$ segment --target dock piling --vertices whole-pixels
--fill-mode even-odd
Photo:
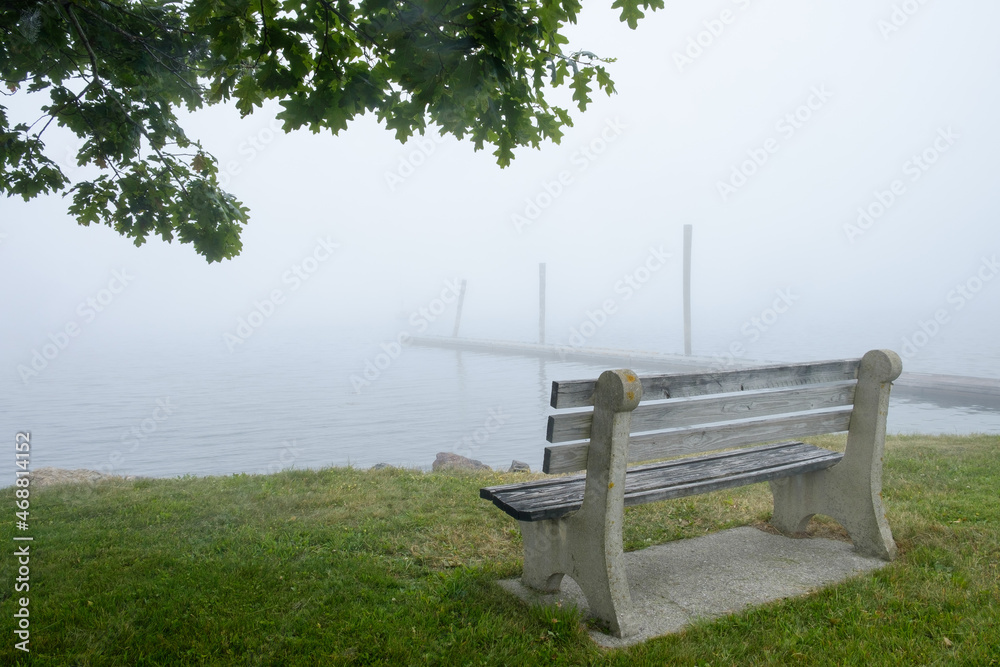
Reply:
[[[686,223],[683,228],[684,235],[683,238],[684,245],[683,268],[683,308],[684,330],[684,352],[685,356],[691,356],[692,352],[691,347],[691,257],[692,235],[692,225]]]
[[[459,330],[466,287],[466,280],[462,279],[460,288],[460,292],[457,306],[456,317],[452,337],[458,337]]]
[[[539,344],[545,345],[545,308],[546,286],[546,263],[539,263]]]

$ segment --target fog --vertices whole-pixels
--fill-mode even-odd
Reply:
[[[618,309],[589,344],[680,352],[682,226],[693,225],[693,345],[695,354],[716,355],[785,293],[795,302],[772,327],[783,336],[816,337],[818,347],[838,332],[872,332],[872,342],[896,348],[940,311],[946,313],[927,349],[969,351],[999,320],[1000,280],[993,281],[998,243],[1000,125],[996,122],[1000,97],[1000,6],[990,1],[805,3],[742,1],[670,4],[630,31],[603,2],[586,7],[569,45],[612,58],[617,95],[598,94],[559,144],[519,150],[510,168],[500,170],[489,151],[474,152],[471,143],[433,134],[401,144],[372,117],[361,118],[340,135],[277,132],[273,105],[243,120],[232,107],[214,107],[184,118],[185,128],[218,158],[229,189],[252,210],[240,257],[210,266],[188,246],[152,238],[139,248],[107,227],[79,227],[66,213],[67,199],[0,200],[0,270],[5,288],[0,305],[5,386],[13,392],[22,383],[17,368],[72,323],[80,328],[66,354],[85,349],[110,356],[124,345],[168,355],[170,341],[215,346],[220,355],[249,353],[268,341],[327,342],[348,335],[378,343],[403,331],[419,333],[412,317],[447,289],[447,281],[467,280],[461,333],[473,337],[530,340],[537,336],[538,263],[547,263],[548,339],[557,343],[610,298]],[[37,100],[6,98],[12,118],[35,120]],[[75,140],[49,130],[50,155],[71,156]],[[425,332],[450,335],[455,313],[449,308]],[[255,310],[263,323],[244,338],[235,332]],[[624,277],[647,278],[630,293]],[[70,177],[80,171],[62,156]]]

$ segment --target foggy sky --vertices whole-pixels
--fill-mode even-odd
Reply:
[[[488,151],[474,152],[469,142],[433,136],[401,145],[370,116],[356,121],[341,135],[275,132],[274,105],[243,120],[232,107],[212,107],[185,119],[187,131],[217,157],[231,191],[252,210],[240,257],[210,266],[188,246],[151,239],[139,249],[107,227],[77,227],[61,197],[0,201],[0,270],[5,288],[0,305],[5,383],[18,383],[15,367],[71,322],[80,327],[79,345],[96,347],[174,339],[207,341],[226,354],[225,335],[277,291],[282,297],[264,326],[274,335],[320,341],[347,329],[387,338],[456,278],[469,281],[462,333],[484,337],[531,339],[536,329],[538,262],[548,263],[551,340],[558,340],[609,298],[622,310],[608,332],[653,325],[664,331],[663,351],[681,350],[681,226],[693,224],[695,353],[715,354],[707,341],[724,340],[773,304],[780,289],[798,297],[783,324],[806,334],[824,327],[872,328],[891,345],[943,310],[949,332],[933,345],[962,345],[962,332],[995,328],[1000,310],[1000,280],[985,279],[1000,248],[998,175],[1000,70],[999,7],[994,1],[801,3],[728,0],[710,3],[670,3],[631,32],[603,2],[587,6],[569,45],[618,59],[610,68],[619,92],[610,99],[595,91],[595,102],[558,145],[518,150],[512,166],[501,171]],[[627,299],[621,282],[642,266],[654,250],[673,256]],[[65,157],[76,143],[50,129],[45,139],[70,176],[78,169]],[[5,97],[12,119],[35,120],[30,99]],[[100,311],[84,303],[121,287]],[[427,333],[450,333],[451,313]],[[860,225],[858,209],[879,212],[883,212]],[[956,289],[977,286],[981,287],[967,300]]]

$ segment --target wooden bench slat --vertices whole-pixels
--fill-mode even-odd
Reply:
[[[772,462],[781,463],[800,460],[804,453],[806,458],[818,455],[826,455],[830,451],[798,442],[785,442],[741,450],[721,452],[701,457],[637,466],[628,471],[628,492],[643,492],[663,481],[658,471],[683,468],[696,479],[702,479],[708,476],[729,474],[729,468],[744,470],[747,463],[740,463],[739,458],[751,452],[756,465],[767,466]],[[573,476],[490,488],[490,492],[521,503],[537,497],[546,498],[560,493],[558,488],[567,484],[567,480],[586,479],[583,475]]]
[[[676,483],[670,472],[681,467],[693,479],[701,481],[729,476],[752,470],[775,467],[791,463],[795,463],[830,454],[830,450],[821,449],[805,443],[794,443],[780,443],[741,450],[729,451],[693,458],[644,465],[633,467],[634,477],[628,489],[634,493],[641,493],[658,487]]]
[[[642,494],[636,494],[625,497],[625,505],[629,506],[698,494],[755,483],[765,482],[831,467],[843,458],[843,454],[827,451],[826,455],[813,458],[806,461],[785,464],[765,469],[736,473],[713,480],[650,490]]]
[[[631,436],[629,444],[629,463],[698,453],[746,444],[769,441],[787,437],[805,437],[849,430],[852,406],[822,412],[772,417],[707,426],[681,428],[654,434]],[[589,442],[545,447],[543,471],[550,474],[575,472],[586,469]]]
[[[634,433],[682,427],[777,414],[817,410],[853,404],[856,381],[810,386],[724,394],[650,404],[642,404],[632,412],[630,432]],[[546,440],[553,443],[589,439],[594,411],[549,415]]]
[[[746,391],[786,386],[842,381],[856,379],[860,359],[839,360],[768,366],[712,373],[693,373],[640,376],[643,389],[643,400],[660,400],[726,392]],[[578,380],[574,381],[554,381],[549,404],[556,409],[593,406],[593,395],[597,380]]]
[[[765,481],[830,467],[842,458],[842,454],[799,442],[786,442],[730,452],[636,467],[628,470],[626,477],[625,504],[629,506]],[[578,509],[582,503],[586,479],[585,474],[531,483],[485,488],[480,490],[480,496],[491,501],[502,510],[520,521],[534,521],[559,517]]]

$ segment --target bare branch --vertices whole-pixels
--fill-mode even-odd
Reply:
[[[66,4],[65,7],[70,21],[74,27],[89,56],[91,63],[93,80],[103,87],[100,81],[100,75],[96,56],[79,22],[72,4]]]
[[[175,26],[170,26],[158,21],[145,17],[139,15],[126,9],[120,5],[109,0],[96,0],[107,6],[128,16],[155,26],[165,31],[170,31],[192,36],[197,33]]]

